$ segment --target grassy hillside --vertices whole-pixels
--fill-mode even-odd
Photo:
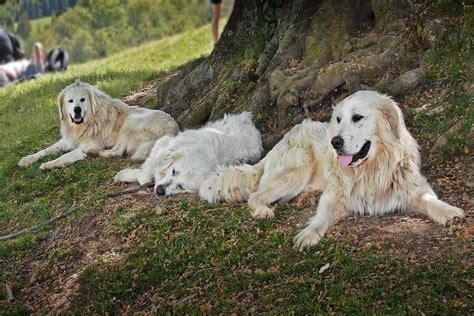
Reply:
[[[337,226],[319,246],[306,253],[297,253],[292,250],[292,239],[313,211],[318,195],[310,195],[289,205],[278,206],[275,220],[258,222],[252,220],[245,204],[208,205],[189,195],[159,199],[149,191],[102,200],[93,200],[103,193],[124,190],[127,186],[113,184],[113,177],[119,170],[134,163],[123,159],[107,159],[91,158],[64,169],[42,172],[37,167],[49,157],[23,170],[16,165],[20,158],[52,144],[59,137],[56,98],[61,89],[78,78],[97,86],[113,96],[127,96],[159,79],[161,74],[197,57],[208,54],[212,48],[209,27],[128,50],[105,59],[71,67],[63,74],[47,76],[0,91],[0,236],[39,223],[60,213],[74,205],[78,207],[71,215],[53,225],[8,241],[0,241],[0,314],[17,312],[64,313],[116,313],[140,311],[151,312],[162,311],[225,313],[232,311],[260,312],[379,313],[467,313],[472,310],[472,267],[469,263],[470,243],[462,222],[447,229],[439,227],[420,217],[412,218],[399,215],[381,218],[348,219]],[[449,201],[464,207],[466,198],[453,196]],[[9,299],[7,288],[12,290],[13,300]]]
[[[47,17],[46,17],[35,19],[30,21],[32,30],[38,32],[46,27],[50,25],[51,21],[51,17],[49,16]],[[14,28],[16,31],[18,22],[15,22],[14,24]]]
[[[51,17],[42,17],[44,18],[35,19],[30,21],[32,28],[32,30],[38,31],[50,25],[51,21]]]

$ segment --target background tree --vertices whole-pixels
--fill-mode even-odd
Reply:
[[[458,1],[440,0],[436,1],[346,0],[298,0],[292,1],[270,0],[243,0],[236,1],[233,13],[210,57],[201,59],[179,70],[175,76],[169,76],[156,88],[157,104],[172,113],[183,127],[196,126],[231,111],[250,110],[257,114],[257,121],[264,132],[283,132],[307,115],[309,110],[315,119],[327,116],[334,101],[362,88],[374,88],[397,96],[417,87],[434,71],[427,62],[442,46],[461,45],[458,56],[446,56],[441,65],[458,63],[467,69],[472,69],[469,56],[472,45],[472,6]]]
[[[136,46],[147,41],[157,39],[196,28],[210,21],[210,6],[208,0],[120,0],[100,1],[78,0],[7,0],[0,11],[0,26],[10,31],[14,31],[15,22],[18,22],[18,31],[24,43],[24,47],[28,55],[34,42],[42,42],[46,48],[61,47],[69,51],[73,63],[82,62],[98,57],[102,58],[126,48]],[[52,19],[43,19],[34,24],[33,30],[28,22],[34,19],[48,16]]]
[[[0,9],[0,27],[5,28],[3,29],[13,30],[17,15],[19,12],[20,8],[16,1],[10,1],[12,0],[8,1],[4,1],[1,8]]]
[[[98,57],[102,58],[126,48],[135,46],[147,41],[160,38],[195,28],[208,22],[210,18],[210,7],[207,0],[188,0],[184,1],[160,0],[124,0],[98,1],[79,0],[75,6],[65,11],[53,11],[59,13],[52,16],[50,24],[46,27],[33,31],[26,41],[25,46],[30,46],[36,41],[42,41],[47,48],[59,46],[69,50],[72,62],[82,62]],[[66,2],[49,0],[49,6],[41,6],[43,10],[53,8],[61,8],[70,2]],[[29,6],[36,5],[43,2],[30,2]]]
[[[32,29],[30,21],[27,13],[25,12],[24,12],[20,14],[20,16],[16,30],[19,35],[23,38],[27,38],[30,34]]]

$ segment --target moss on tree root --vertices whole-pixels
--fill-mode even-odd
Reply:
[[[304,107],[318,106],[323,99],[337,90],[340,98],[362,88],[372,88],[400,95],[408,93],[424,80],[427,66],[423,61],[434,42],[446,30],[435,27],[436,12],[428,6],[406,1],[374,0],[356,1],[313,0],[281,1],[269,1],[244,0],[236,3],[234,11],[211,55],[186,66],[176,75],[162,82],[157,90],[158,107],[167,108],[184,128],[195,127],[229,112],[250,110],[262,118],[259,123],[262,130],[271,122],[276,123],[277,131],[284,131],[304,117]],[[412,78],[411,73],[403,74],[415,68],[418,80],[406,82],[407,78]]]

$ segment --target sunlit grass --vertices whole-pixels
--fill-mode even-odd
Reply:
[[[101,160],[86,163],[79,167],[73,166],[72,169],[48,172],[39,172],[37,163],[25,169],[18,168],[16,164],[21,157],[30,154],[51,144],[59,138],[58,113],[56,102],[57,95],[67,85],[78,79],[93,84],[113,96],[122,96],[155,78],[160,74],[197,57],[208,54],[212,48],[212,42],[208,28],[204,27],[195,31],[148,43],[136,48],[125,50],[106,59],[93,61],[83,64],[72,66],[64,73],[46,75],[36,80],[22,83],[0,90],[0,164],[0,230],[3,234],[11,229],[30,225],[53,214],[55,201],[58,190],[67,190],[72,187],[77,187],[81,180],[91,182],[90,174],[96,174],[102,181],[105,173],[110,178],[112,171],[108,168],[109,164]],[[101,183],[97,181],[96,185],[85,183],[77,189],[77,194],[70,197],[70,202]]]

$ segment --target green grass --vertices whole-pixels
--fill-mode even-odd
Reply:
[[[49,16],[47,17],[46,17],[35,19],[30,21],[32,29],[32,30],[37,31],[39,31],[43,29],[51,23],[51,17]]]
[[[38,285],[46,288],[46,296],[68,297],[71,304],[64,313],[116,313],[131,311],[192,313],[267,312],[381,314],[419,313],[440,314],[456,313],[465,314],[473,307],[468,304],[470,270],[464,266],[456,247],[448,256],[432,262],[406,265],[397,256],[365,251],[354,252],[350,245],[327,238],[313,251],[299,254],[292,250],[292,239],[298,228],[287,225],[294,217],[301,217],[300,210],[288,207],[279,207],[276,220],[256,222],[251,219],[245,204],[227,205],[208,205],[188,196],[151,201],[137,194],[134,199],[120,198],[107,201],[93,201],[94,197],[107,192],[121,190],[112,181],[114,174],[122,168],[134,163],[123,159],[107,159],[92,158],[63,169],[45,172],[37,170],[42,160],[25,169],[16,166],[19,159],[56,141],[59,137],[56,98],[61,89],[78,78],[97,86],[113,96],[122,96],[156,78],[162,73],[207,53],[212,49],[209,27],[193,32],[150,43],[100,60],[73,66],[64,74],[48,76],[0,91],[0,235],[41,222],[75,203],[80,207],[67,218],[40,230],[0,244],[0,314],[29,312],[27,301],[39,298],[24,289]],[[58,282],[63,285],[77,275],[75,291],[64,290],[51,280],[60,280],[62,266],[73,270]],[[7,300],[4,282],[11,283],[15,296],[13,303]],[[55,312],[53,307],[44,304],[40,313]],[[332,266],[321,275],[318,271],[327,262]]]
[[[429,109],[443,108],[442,112],[436,115],[430,114],[429,111],[408,115],[410,129],[419,135],[419,140],[433,145],[437,138],[446,133],[447,143],[442,148],[442,156],[445,161],[449,161],[452,157],[462,155],[466,149],[468,136],[474,123],[474,108],[472,105],[472,97],[464,93],[456,92],[437,97],[431,100]],[[455,131],[449,132],[452,127],[460,123],[459,127]],[[424,106],[418,102],[417,106]]]
[[[428,266],[421,265],[411,271],[396,260],[387,256],[379,256],[366,252],[355,254],[326,238],[319,247],[320,253],[309,252],[301,254],[291,251],[293,233],[280,231],[290,215],[295,215],[298,210],[280,210],[278,219],[272,222],[252,223],[244,206],[227,210],[213,210],[187,201],[171,214],[161,217],[147,209],[125,220],[120,213],[116,214],[115,226],[119,233],[128,236],[132,232],[139,232],[138,240],[124,263],[117,266],[103,261],[85,270],[81,277],[80,288],[73,311],[84,311],[84,302],[89,302],[86,312],[118,313],[127,305],[132,309],[142,308],[147,311],[162,310],[172,310],[179,313],[198,312],[226,313],[233,311],[317,313],[397,313],[420,311],[427,313],[449,313],[451,304],[467,293],[465,287],[466,272],[455,264],[460,261],[456,255]],[[332,265],[326,273],[319,274],[318,269],[328,262]],[[126,253],[128,245],[118,245],[113,251]],[[144,298],[149,299],[146,305],[139,307]]]
[[[31,28],[32,31],[37,32],[41,31],[43,29],[51,24],[51,16],[47,16],[49,17],[37,18],[39,19],[30,20]],[[16,21],[14,24],[14,28],[16,31],[18,23]]]
[[[21,157],[39,150],[57,141],[59,137],[58,114],[56,102],[57,95],[64,87],[78,79],[92,84],[114,96],[123,96],[156,78],[165,71],[210,52],[212,43],[209,32],[205,27],[195,31],[153,42],[116,54],[105,60],[99,60],[80,65],[73,65],[64,73],[56,75],[46,75],[36,80],[16,85],[0,90],[0,173],[0,231],[2,235],[43,221],[57,214],[59,208],[71,206],[75,200],[83,202],[85,198],[104,191],[101,186],[110,185],[113,175],[127,162],[120,159],[109,161],[93,159],[62,170],[42,172],[38,169],[39,162],[25,169],[17,168],[17,162]],[[0,260],[4,263],[12,258],[19,258],[33,250],[38,243],[49,234],[47,229],[38,233],[21,237],[13,241],[0,243]],[[84,206],[77,212],[94,210],[97,206],[91,208]]]

